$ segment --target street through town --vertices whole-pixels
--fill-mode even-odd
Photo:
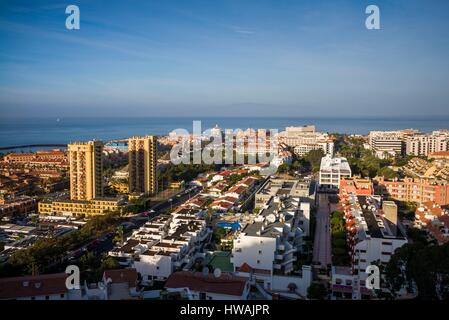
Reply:
[[[317,193],[318,200],[317,203],[318,204],[316,218],[316,227],[314,243],[313,258],[313,262],[320,265],[325,268],[328,264],[331,264],[331,250],[330,223],[330,219],[331,205],[328,198],[328,194]]]

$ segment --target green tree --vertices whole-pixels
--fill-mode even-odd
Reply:
[[[399,177],[398,175],[395,171],[388,167],[383,167],[379,169],[377,173],[378,176],[382,176],[386,179],[391,180]]]
[[[284,164],[286,163],[282,164],[278,167],[277,172],[280,173],[284,173],[288,172],[289,168],[288,164]]]
[[[411,291],[416,284],[419,297],[423,299],[449,299],[449,243],[439,246],[426,246],[419,242],[407,244],[397,249],[386,266],[385,272],[386,283],[394,296],[400,288],[404,287]]]
[[[307,296],[309,299],[320,300],[324,300],[326,299],[328,295],[328,291],[325,286],[321,283],[317,282],[313,282],[309,287],[307,291]]]
[[[113,240],[114,243],[122,243],[123,241],[124,230],[123,226],[122,226],[118,227],[118,228],[114,237]]]
[[[309,162],[311,166],[312,172],[318,172],[320,167],[321,161],[325,154],[324,154],[323,150],[319,149],[317,150],[312,150],[304,156],[305,160]]]

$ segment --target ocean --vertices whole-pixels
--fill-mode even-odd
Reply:
[[[37,144],[66,144],[72,141],[97,139],[106,141],[116,139],[121,139],[136,135],[165,135],[175,129],[182,128],[192,132],[192,120],[201,120],[203,130],[213,127],[217,124],[221,129],[242,129],[251,128],[256,129],[261,128],[282,130],[287,126],[298,126],[310,124],[315,124],[318,131],[360,134],[366,134],[373,130],[392,130],[413,128],[426,132],[439,129],[449,129],[449,117],[443,118],[370,118],[308,118],[286,117],[269,118],[227,117],[214,118],[208,117],[199,118],[176,117],[158,117],[122,118],[109,118],[40,118],[0,119],[0,147]]]

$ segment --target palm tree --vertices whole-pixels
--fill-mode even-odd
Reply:
[[[212,216],[213,218],[214,211],[213,209],[209,207],[207,210],[207,221],[209,224],[212,220]]]
[[[123,226],[120,226],[117,230],[116,234],[113,240],[114,243],[118,242],[123,243]]]

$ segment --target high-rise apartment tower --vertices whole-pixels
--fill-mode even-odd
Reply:
[[[155,194],[157,191],[157,175],[156,171],[157,161],[157,138],[154,136],[147,136],[143,137],[131,137],[128,141],[129,163],[129,193],[136,193]]]
[[[102,175],[103,165],[102,157],[103,145],[102,141],[89,141],[87,142],[75,142],[68,145],[68,155],[70,167],[70,196],[72,200],[89,200],[103,196],[103,179]]]

